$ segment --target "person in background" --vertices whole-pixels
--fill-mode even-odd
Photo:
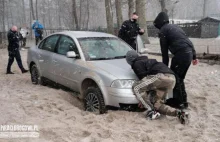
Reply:
[[[36,44],[37,45],[39,41],[43,39],[43,31],[44,27],[37,19],[32,26],[32,30],[33,29],[35,34]]]
[[[7,68],[6,74],[13,74],[15,73],[11,72],[11,67],[14,61],[14,57],[15,58],[20,69],[22,73],[25,73],[29,71],[27,70],[23,67],[21,58],[19,48],[19,35],[17,31],[18,31],[17,27],[15,26],[13,26],[9,31],[7,35],[8,39],[8,44],[9,42],[8,48],[9,58]]]
[[[133,50],[127,52],[126,56],[126,60],[129,65],[131,65],[132,68],[135,74],[136,74],[140,81],[136,82],[133,86],[133,90],[137,98],[141,103],[147,110],[147,117],[154,119],[158,118],[159,116],[158,111],[160,114],[167,115],[177,117],[178,117],[181,122],[181,123],[185,123],[186,118],[187,120],[188,113],[182,110],[179,110],[171,107],[165,104],[165,99],[168,93],[172,90],[175,85],[176,80],[175,77],[174,72],[161,62],[159,62],[155,59],[150,59],[149,60],[147,56],[139,56],[137,52]],[[150,97],[145,93],[149,91],[153,91],[155,92],[153,95],[152,93]]]
[[[118,37],[125,41],[127,43],[135,50],[136,50],[136,39],[138,35],[138,34],[142,35],[144,34],[144,30],[140,28],[137,22],[138,17],[139,18],[136,12],[135,11],[132,15],[130,20],[124,21],[119,31]]]
[[[28,27],[22,27],[21,26],[20,30],[19,34],[20,33],[22,37],[21,38],[21,46],[25,47],[26,45],[27,37],[29,33],[28,31]]]
[[[186,35],[184,31],[177,25],[169,24],[169,19],[168,15],[164,12],[160,12],[162,13],[159,13],[154,22],[154,26],[159,29],[160,47],[161,45],[162,59],[164,64],[168,66],[169,64],[169,60],[168,51],[170,51],[174,56],[172,59],[171,65],[170,67],[172,71],[176,74],[176,81],[177,81],[173,91],[173,97],[174,101],[170,101],[174,103],[169,104],[172,105],[176,107],[184,108],[188,108],[187,94],[185,88],[184,80],[187,72],[191,64],[192,61],[193,65],[197,65],[198,61],[196,57],[196,52],[194,48],[193,44]]]

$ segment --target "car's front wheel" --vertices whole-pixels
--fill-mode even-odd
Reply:
[[[31,68],[31,80],[33,84],[37,85],[38,84],[42,85],[46,85],[46,83],[42,77],[40,75],[36,65],[33,65]]]
[[[95,87],[90,87],[86,90],[84,98],[84,106],[86,111],[88,111],[98,114],[102,114],[106,112],[106,109],[104,101],[103,96],[100,89]]]

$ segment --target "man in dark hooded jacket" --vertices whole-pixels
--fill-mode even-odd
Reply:
[[[23,67],[21,58],[19,48],[19,35],[17,31],[17,27],[15,26],[13,26],[9,31],[7,37],[8,35],[8,43],[9,43],[8,47],[9,57],[7,69],[6,74],[13,74],[15,73],[11,72],[11,67],[14,61],[14,57],[16,60],[18,65],[21,70],[22,73],[25,73],[29,71],[23,68],[25,67]]]
[[[137,76],[140,80],[140,81],[134,84],[133,89],[135,94],[137,98],[147,110],[148,111],[147,116],[151,118],[152,119],[156,118],[155,114],[156,114],[154,110],[155,110],[162,114],[172,116],[177,116],[181,121],[181,123],[184,123],[187,113],[181,110],[178,110],[169,106],[164,103],[164,101],[167,95],[173,88],[175,84],[175,77],[173,71],[169,69],[166,65],[160,62],[159,61],[158,63],[156,59],[150,59],[149,60],[147,56],[139,56],[137,52],[133,50],[127,52],[126,57],[127,63],[130,64],[133,70]],[[146,92],[148,91],[154,91],[156,92],[154,96],[151,96],[151,99],[148,99]]]
[[[127,43],[135,50],[136,50],[136,39],[138,35],[138,34],[142,35],[144,34],[144,30],[140,28],[137,22],[138,16],[136,12],[135,11],[132,15],[130,20],[124,21],[119,31],[119,33],[118,37],[125,41]]]
[[[173,95],[174,99],[178,102],[179,106],[179,107],[186,108],[188,107],[187,96],[187,92],[186,94],[184,80],[187,72],[191,64],[191,61],[195,66],[198,62],[198,61],[196,57],[196,52],[192,43],[181,28],[176,25],[173,25],[169,24],[169,20],[168,16],[165,12],[161,12],[156,18],[154,22],[155,27],[159,29],[160,47],[161,45],[162,59],[164,64],[169,65],[169,60],[168,51],[170,51],[174,56],[172,59],[171,65],[171,69],[176,75],[176,80],[177,82],[175,86],[173,91]]]

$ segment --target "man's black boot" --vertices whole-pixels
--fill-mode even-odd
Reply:
[[[23,68],[22,73],[27,73],[29,71],[25,69],[24,70]]]

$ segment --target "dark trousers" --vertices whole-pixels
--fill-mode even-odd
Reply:
[[[35,36],[36,44],[37,45],[39,41],[43,39],[43,37],[41,36]]]
[[[187,72],[191,64],[192,58],[192,54],[191,52],[187,52],[185,53],[181,53],[177,54],[172,58],[171,69],[176,75],[176,84],[173,90],[173,97],[178,100],[180,104],[188,102],[187,101],[187,93],[186,93],[184,80]]]
[[[11,67],[14,61],[14,57],[16,60],[18,65],[22,72],[24,69],[24,68],[22,64],[21,55],[20,57],[20,52],[17,48],[17,50],[12,52],[10,50],[9,53],[9,57],[7,69],[7,72],[11,72]]]
[[[135,51],[136,49],[136,41],[129,41],[127,42]]]

